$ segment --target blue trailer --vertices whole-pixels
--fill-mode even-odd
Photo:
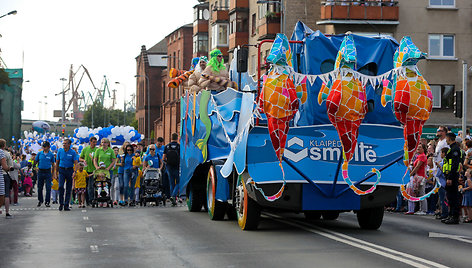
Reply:
[[[340,212],[355,211],[361,228],[378,229],[382,222],[385,204],[395,201],[406,168],[403,164],[403,129],[392,114],[391,104],[381,105],[382,86],[367,85],[366,90],[369,110],[359,130],[358,142],[349,169],[350,178],[359,189],[368,189],[377,181],[370,171],[375,168],[381,172],[381,179],[374,192],[364,195],[356,195],[341,177],[342,148],[338,133],[328,119],[325,105],[319,105],[317,99],[322,83],[320,78],[307,85],[308,97],[291,123],[282,160],[283,174],[271,143],[265,117],[257,108],[258,84],[244,72],[239,80],[234,60],[230,71],[233,82],[240,80],[239,91],[229,88],[222,92],[211,94],[206,111],[211,123],[211,132],[207,140],[208,155],[202,154],[201,146],[197,146],[207,136],[205,123],[201,119],[200,109],[202,93],[195,95],[188,93],[181,101],[181,168],[180,193],[187,193],[187,203],[189,211],[201,211],[204,207],[212,220],[221,220],[227,215],[229,219],[237,219],[241,230],[256,229],[261,211],[267,208],[286,211],[303,212],[307,218],[331,220],[336,219]],[[344,35],[325,36],[318,31],[314,32],[299,21],[291,38],[293,55],[294,69],[299,75],[320,75],[333,70],[336,56]],[[353,35],[357,50],[358,72],[372,77],[391,71],[393,64],[393,56],[398,44],[394,39],[385,36],[374,38]],[[284,184],[284,190],[279,199],[268,200],[265,194],[270,195],[280,190]]]

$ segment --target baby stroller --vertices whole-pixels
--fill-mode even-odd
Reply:
[[[94,176],[94,197],[92,201],[91,200],[92,207],[98,207],[100,203],[101,204],[106,204],[106,207],[113,207],[113,204],[112,199],[110,194],[111,184],[110,174],[108,170],[104,169],[99,169],[97,170],[96,170],[93,176]]]
[[[150,168],[145,171],[140,192],[140,206],[146,206],[147,202],[154,202],[157,207],[162,200],[163,206],[167,205],[166,204],[166,198],[163,192],[162,181],[162,176],[160,170],[156,168]]]

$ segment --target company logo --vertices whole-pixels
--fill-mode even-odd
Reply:
[[[284,151],[284,156],[288,159],[294,162],[298,162],[308,157],[314,161],[318,161],[337,162],[342,155],[342,145],[340,141],[336,140],[323,139],[309,140],[309,148],[304,148],[304,141],[296,136],[287,141],[287,147]],[[365,144],[364,142],[358,142],[355,149],[352,161],[361,163],[364,162],[373,163],[377,161],[377,155],[372,145]],[[297,152],[297,147],[301,148]]]

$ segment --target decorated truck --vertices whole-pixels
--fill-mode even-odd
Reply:
[[[438,189],[437,182],[433,191],[421,197],[409,196],[406,186],[409,175],[407,167],[420,141],[423,125],[430,115],[432,104],[432,96],[428,86],[416,67],[417,61],[425,58],[425,54],[419,51],[407,36],[399,43],[388,35],[372,38],[350,34],[327,36],[318,31],[313,31],[299,21],[290,40],[278,33],[266,60],[271,66],[263,73],[260,62],[256,82],[246,73],[237,73],[238,63],[244,62],[235,56],[230,68],[230,78],[238,84],[237,89],[229,88],[220,92],[203,91],[198,93],[187,92],[181,101],[181,133],[180,192],[186,194],[188,209],[193,212],[207,210],[211,220],[236,219],[240,228],[244,230],[257,228],[261,212],[266,209],[304,213],[308,219],[334,220],[342,212],[355,211],[361,228],[376,229],[381,226],[385,205],[394,201],[399,191],[407,199],[413,201],[422,200]]]

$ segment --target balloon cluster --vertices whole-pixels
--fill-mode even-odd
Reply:
[[[133,128],[135,127],[127,126],[110,126],[105,128],[100,127],[93,129],[86,127],[79,127],[74,130],[74,138],[78,139],[80,143],[87,143],[92,136],[95,136],[99,142],[103,138],[107,138],[115,145],[122,145],[125,141],[132,142],[140,142],[145,137]]]
[[[62,148],[62,138],[53,133],[40,134],[36,131],[33,132],[23,131],[24,139],[18,139],[16,142],[14,136],[12,137],[12,141],[17,144],[18,149],[22,149],[23,151],[28,150],[28,151],[37,153],[41,148],[41,146],[44,141],[48,141],[50,143],[51,147],[50,146],[51,151],[56,152],[60,148]],[[71,139],[72,143],[78,145],[77,140]]]

